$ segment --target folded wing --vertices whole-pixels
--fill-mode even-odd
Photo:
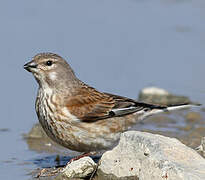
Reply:
[[[66,106],[71,114],[75,116],[82,121],[87,122],[91,122],[99,120],[117,116],[122,116],[137,112],[142,110],[145,112],[154,109],[164,109],[168,108],[165,106],[161,106],[150,104],[142,103],[128,98],[115,95],[111,94],[98,92],[98,91],[93,88],[82,88],[77,91],[75,95],[71,97],[66,100]]]

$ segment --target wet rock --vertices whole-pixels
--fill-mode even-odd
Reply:
[[[185,117],[187,122],[190,123],[192,123],[199,122],[202,118],[200,114],[201,113],[195,112],[188,112]]]
[[[32,127],[32,128],[29,133],[23,135],[24,139],[25,140],[27,144],[29,149],[35,151],[39,153],[39,152],[56,153],[63,155],[75,156],[79,155],[79,153],[74,151],[72,151],[68,149],[61,146],[50,139],[44,131],[40,124],[38,123]]]
[[[96,163],[89,157],[84,157],[72,162],[65,167],[55,179],[56,180],[67,180],[75,178],[83,178],[87,177],[92,174],[93,171],[95,171],[96,165]]]
[[[97,172],[97,180],[114,180],[118,179],[125,180],[133,179],[148,180],[162,180],[166,179],[173,180],[200,180],[205,179],[205,161],[197,152],[181,143],[181,142],[174,138],[165,137],[160,135],[156,135],[149,133],[134,131],[130,131],[122,134],[119,144],[111,151],[104,153],[99,163],[99,166]]]
[[[29,133],[24,135],[25,138],[48,138],[48,137],[44,131],[42,127],[38,122],[37,124],[35,124],[32,128]]]
[[[163,89],[156,87],[149,87],[142,89],[139,95],[138,100],[141,101],[149,103],[160,104],[164,105],[168,105],[184,103],[189,103],[191,102],[189,98],[185,96],[182,96],[174,95]]]

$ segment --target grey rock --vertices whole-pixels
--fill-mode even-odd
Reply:
[[[148,87],[143,89],[142,89],[139,94],[138,100],[141,101],[149,103],[161,104],[166,105],[176,104],[185,103],[189,103],[191,102],[189,98],[185,96],[174,95],[163,89],[156,87]]]
[[[96,167],[96,163],[89,157],[84,157],[72,162],[65,167],[55,179],[56,180],[64,180],[76,178],[84,178],[92,174]]]
[[[186,146],[176,139],[154,134],[142,132],[133,131],[129,131],[122,134],[119,144],[112,150],[104,153],[99,163],[99,166],[97,172],[97,180],[114,180],[118,179],[123,180],[131,180],[135,179],[144,180],[205,180],[205,161],[197,152],[190,148]]]

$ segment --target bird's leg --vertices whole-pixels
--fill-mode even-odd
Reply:
[[[84,153],[71,159],[67,164],[70,164],[72,162],[80,159],[87,156],[92,156],[97,154],[97,152],[96,152],[92,151],[94,152]]]
[[[90,152],[88,153],[84,153],[71,159],[67,164],[70,164],[72,162],[80,159],[87,156],[92,156],[96,154],[96,152]]]

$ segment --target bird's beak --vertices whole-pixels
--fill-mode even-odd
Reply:
[[[31,61],[29,62],[24,65],[24,69],[25,69],[30,72],[33,72],[31,71],[37,68],[37,64],[33,61]]]

